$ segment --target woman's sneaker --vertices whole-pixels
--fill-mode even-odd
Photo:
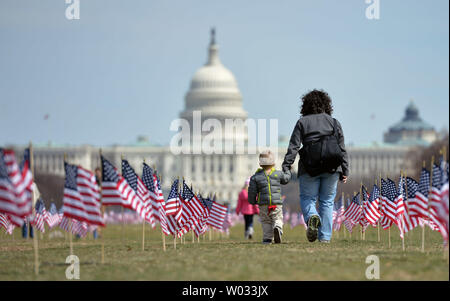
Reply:
[[[278,228],[274,228],[274,242],[277,243],[281,243],[281,238],[282,234],[280,230]]]
[[[309,242],[313,242],[317,239],[318,233],[318,229],[320,225],[320,220],[319,216],[315,215],[314,215],[310,217],[308,221],[308,227],[306,232],[307,238]]]

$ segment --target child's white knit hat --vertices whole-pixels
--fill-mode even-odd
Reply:
[[[264,150],[259,156],[259,165],[261,166],[274,165],[275,163],[275,161],[273,153],[269,150]]]

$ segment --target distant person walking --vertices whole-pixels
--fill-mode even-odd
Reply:
[[[258,205],[251,205],[248,201],[248,189],[250,181],[249,177],[245,182],[244,186],[239,194],[238,201],[236,209],[236,213],[238,216],[241,212],[243,214],[245,223],[245,230],[244,235],[246,239],[252,239],[254,231],[253,226],[253,218],[255,214],[259,214],[259,209]]]
[[[345,147],[343,130],[340,123],[331,116],[333,111],[331,97],[323,90],[313,90],[302,96],[301,116],[297,122],[290,139],[289,146],[282,165],[283,171],[289,171],[299,152],[300,158],[298,165],[298,173],[300,193],[300,204],[304,219],[307,224],[307,238],[311,243],[318,238],[320,242],[329,243],[332,235],[332,215],[338,180],[346,183],[348,175],[348,161]],[[316,205],[317,200],[319,204],[319,212],[317,212]]]

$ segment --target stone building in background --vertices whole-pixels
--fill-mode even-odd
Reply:
[[[388,131],[384,135],[384,142],[395,145],[412,146],[428,146],[438,139],[438,134],[432,126],[421,119],[419,115],[419,111],[412,101],[411,101],[405,111],[405,115],[401,121],[390,127]]]

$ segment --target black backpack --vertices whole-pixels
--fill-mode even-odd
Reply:
[[[305,142],[299,152],[300,156],[300,161],[308,174],[313,177],[327,172],[332,173],[336,172],[337,168],[343,163],[343,153],[339,145],[339,139],[337,131],[337,121],[333,117],[333,132],[329,135],[322,136],[319,140],[306,143]],[[302,130],[302,137],[305,137]]]

